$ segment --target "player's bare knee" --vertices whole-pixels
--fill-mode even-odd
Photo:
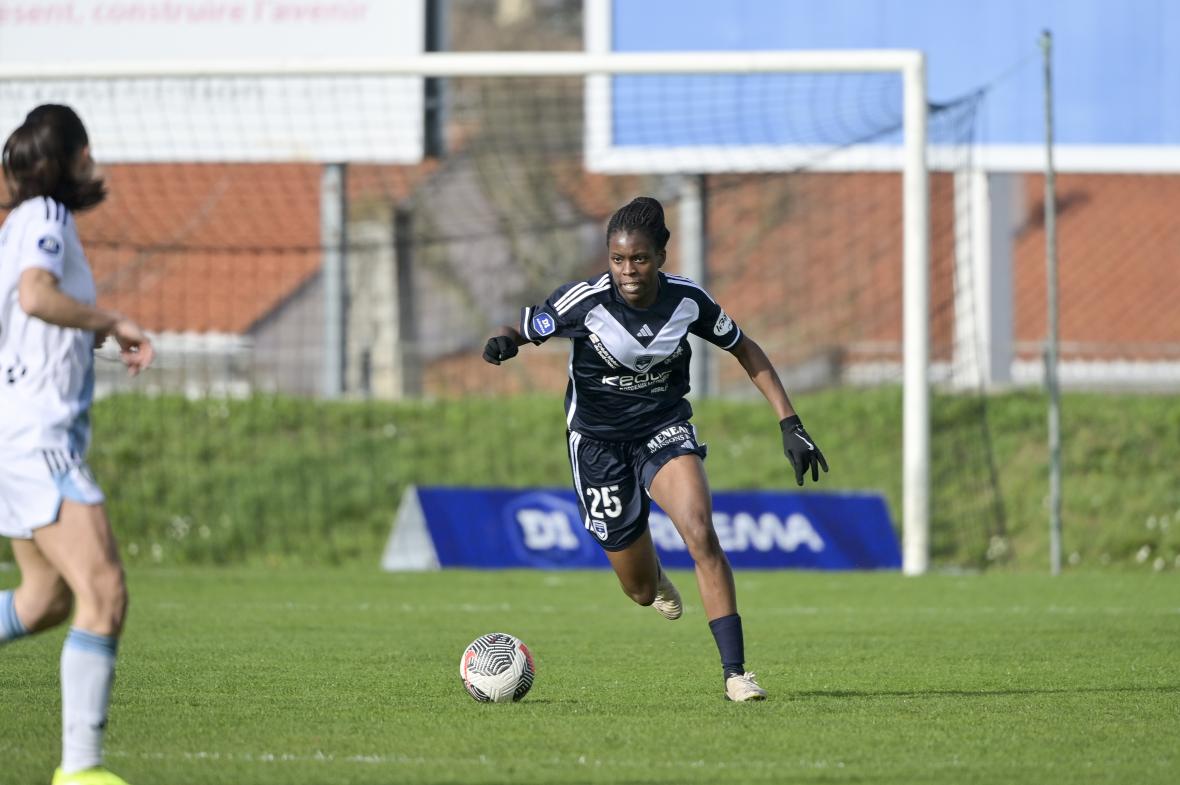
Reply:
[[[718,559],[723,553],[717,535],[712,526],[701,523],[697,525],[686,527],[683,536],[690,554],[697,563],[709,562]]]
[[[655,600],[657,593],[657,589],[655,584],[631,587],[624,586],[623,590],[633,602],[641,606],[650,606]]]
[[[129,600],[124,573],[120,567],[104,578],[108,583],[105,587],[108,606],[114,634],[118,634],[121,630],[128,608]]]
[[[118,565],[108,565],[95,571],[78,590],[79,601],[88,604],[102,620],[112,625],[117,631],[121,626],[126,613],[128,598],[123,571]]]

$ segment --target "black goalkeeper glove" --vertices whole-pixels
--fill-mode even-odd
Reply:
[[[782,433],[784,453],[794,469],[798,486],[803,486],[805,476],[809,468],[812,474],[813,483],[819,480],[819,468],[822,467],[825,473],[829,470],[824,455],[803,427],[799,416],[794,415],[780,421],[780,429]]]
[[[489,339],[483,352],[483,359],[489,363],[496,365],[517,355],[518,347],[515,341],[510,336],[498,335]]]

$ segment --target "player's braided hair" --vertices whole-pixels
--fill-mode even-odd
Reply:
[[[615,212],[609,221],[606,234],[608,243],[615,232],[639,230],[645,233],[658,251],[663,250],[671,234],[665,224],[664,211],[660,202],[652,197],[642,196],[636,198]]]

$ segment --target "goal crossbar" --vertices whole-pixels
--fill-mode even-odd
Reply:
[[[414,57],[317,59],[313,60],[269,59],[196,61],[108,61],[85,63],[33,64],[0,64],[0,80],[32,80],[188,77],[273,76],[413,76],[438,77],[485,76],[572,76],[596,74],[736,74],[790,72],[903,72],[924,69],[923,53],[911,50],[808,50],[788,51],[617,53],[538,52],[530,53],[424,53]]]

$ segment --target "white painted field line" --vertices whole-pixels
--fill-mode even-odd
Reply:
[[[106,752],[106,757],[123,758],[136,758],[144,760],[167,761],[177,760],[198,762],[259,763],[330,763],[424,765],[430,766],[452,764],[475,765],[485,765],[491,762],[482,757],[478,759],[430,758],[399,755],[365,754],[361,755],[339,756],[321,751],[307,754],[262,752],[263,753],[206,751],[188,752],[147,752],[133,753],[111,750]]]
[[[110,750],[105,754],[109,758],[136,759],[154,761],[172,761],[277,764],[303,764],[307,763],[446,767],[465,766],[498,766],[504,762],[482,755],[472,758],[412,756],[397,754],[363,754],[339,756],[321,751],[308,754],[264,752],[260,753],[242,753],[211,751],[183,752],[144,752],[136,753]],[[677,770],[688,769],[742,770],[795,768],[805,770],[846,768],[844,761],[810,760],[801,759],[794,762],[778,760],[707,761],[702,759],[654,762],[647,760],[631,760],[590,758],[581,755],[574,757],[552,757],[534,762],[548,766],[565,767],[572,765],[597,768],[640,770],[658,768]]]

